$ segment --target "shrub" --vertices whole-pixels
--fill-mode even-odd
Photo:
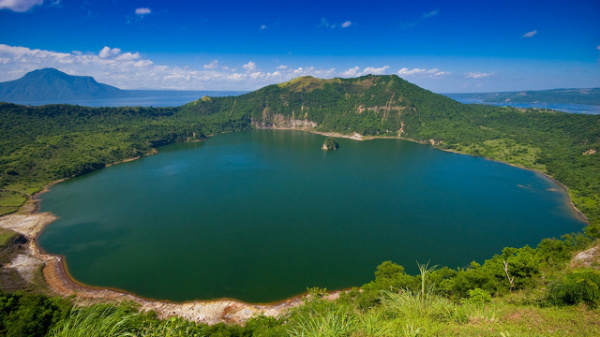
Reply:
[[[479,288],[478,288],[473,289],[468,291],[469,299],[468,297],[468,302],[475,305],[483,307],[485,304],[491,301],[491,295],[486,291]]]
[[[592,269],[582,269],[570,272],[562,279],[550,285],[546,297],[547,302],[554,305],[571,305],[584,303],[591,307],[596,307],[600,302],[600,272]]]

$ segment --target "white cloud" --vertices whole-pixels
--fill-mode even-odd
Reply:
[[[488,73],[478,72],[469,72],[465,74],[466,79],[467,78],[471,78],[476,79],[483,78],[495,75],[495,72]]]
[[[33,7],[37,5],[41,5],[43,2],[43,0],[0,0],[0,9],[6,9],[11,10],[17,12],[25,12],[29,10]]]
[[[372,67],[368,67],[364,68],[361,72],[360,67],[356,66],[352,68],[345,70],[340,74],[344,77],[357,77],[366,75],[370,74],[374,75],[378,75],[385,74],[388,68],[390,67],[387,65],[379,68]]]
[[[272,63],[272,71],[261,71],[255,63],[251,61],[245,64],[239,64],[226,68],[213,61],[201,66],[197,69],[156,64],[137,52],[129,52],[116,48],[107,46],[96,52],[77,51],[65,53],[0,44],[0,81],[7,81],[19,78],[29,71],[46,67],[53,67],[72,75],[93,76],[97,81],[126,89],[147,88],[158,89],[205,90],[253,90],[270,84],[284,82],[300,76],[311,76],[319,78],[331,78],[339,76],[352,77],[370,74],[383,74],[389,71],[389,66],[361,68],[357,67],[337,72],[335,68],[317,68],[312,66],[293,67]]]
[[[129,61],[138,60],[142,57],[141,56],[138,52],[134,53],[127,52],[125,53],[121,53],[117,54],[115,58],[116,60],[121,61]],[[116,49],[120,51],[120,49],[116,48],[114,49]]]
[[[269,28],[267,26],[263,24],[263,25],[260,26],[260,29],[263,30]]]
[[[143,16],[151,13],[151,9],[149,8],[138,8],[135,10],[135,14]]]
[[[440,77],[451,74],[451,72],[441,71],[437,68],[428,69],[422,68],[417,68],[409,69],[405,67],[400,69],[397,73],[401,77],[406,77],[417,76],[434,78],[436,77]]]
[[[595,48],[598,50],[600,50],[600,45],[599,45]]]
[[[112,56],[117,55],[122,51],[118,48],[111,49],[110,47],[106,46],[99,52],[99,57],[104,59]]]
[[[216,59],[211,62],[207,64],[204,64],[203,67],[205,69],[216,69],[218,66],[218,59],[217,61]]]
[[[350,21],[346,21],[340,25],[342,26],[340,27],[346,28],[351,26],[352,24],[352,22]]]
[[[250,61],[249,62],[245,64],[242,66],[244,70],[248,73],[251,73],[255,71],[256,69],[256,64],[254,62]]]
[[[537,34],[537,30],[533,30],[533,31],[528,32],[523,35],[523,37],[528,38],[530,38]]]
[[[345,77],[355,77],[360,72],[360,68],[358,66],[354,66],[356,67],[345,70],[347,71],[342,72],[342,75]]]
[[[366,74],[379,75],[384,74],[389,67],[388,65],[378,68],[372,67],[369,67],[365,68],[362,73],[361,76]]]

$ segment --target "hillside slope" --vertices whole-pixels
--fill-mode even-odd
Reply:
[[[28,191],[37,189],[53,180],[85,173],[113,162],[148,152],[154,147],[178,141],[202,138],[206,135],[251,128],[288,128],[353,135],[398,137],[431,144],[441,149],[481,156],[544,172],[568,186],[574,204],[596,224],[600,219],[600,116],[571,114],[542,110],[461,104],[447,97],[430,92],[395,76],[368,76],[351,79],[320,79],[304,77],[235,97],[205,97],[178,108],[159,109],[147,108],[90,108],[59,105],[29,107],[7,104],[0,106],[0,127],[5,131],[0,138],[0,189],[7,185],[12,190]]]

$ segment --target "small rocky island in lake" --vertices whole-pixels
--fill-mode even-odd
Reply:
[[[334,138],[330,137],[328,137],[323,144],[322,149],[325,150],[336,150],[339,148],[339,144],[336,142]]]

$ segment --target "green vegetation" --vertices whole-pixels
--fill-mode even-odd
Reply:
[[[329,137],[325,139],[325,140],[322,147],[325,150],[336,150],[339,148],[339,144],[337,143],[333,137]]]
[[[0,216],[6,214],[14,212],[27,201],[27,195],[21,192],[18,192],[6,190],[0,190]]]
[[[18,233],[12,231],[4,228],[0,228],[0,251],[4,248],[10,245],[14,240],[14,239],[18,237]]]
[[[212,134],[247,129],[254,126],[269,127],[294,120],[316,122],[316,130],[372,136],[396,136],[431,144],[439,148],[500,160],[547,173],[567,186],[573,202],[591,221],[584,234],[565,235],[562,239],[544,239],[537,247],[507,248],[482,264],[475,263],[459,269],[421,267],[421,276],[406,275],[403,267],[388,261],[378,267],[373,281],[332,301],[324,300],[320,289],[313,289],[307,302],[278,319],[259,317],[244,325],[199,325],[179,319],[159,320],[149,314],[141,314],[130,306],[109,307],[100,305],[73,309],[62,300],[27,294],[0,294],[0,334],[8,336],[58,336],[62,335],[113,336],[277,336],[281,335],[304,336],[533,336],[544,335],[567,336],[599,335],[598,310],[600,279],[598,272],[588,268],[570,270],[567,263],[575,253],[590,246],[600,235],[600,142],[600,116],[567,114],[551,111],[462,104],[420,88],[395,76],[366,76],[356,79],[321,80],[305,77],[236,97],[203,98],[179,108],[92,108],[62,105],[31,107],[0,103],[0,198],[0,212],[13,211],[23,200],[23,194],[31,195],[52,181],[86,173],[126,159],[151,153],[156,147],[174,142],[201,140]]]
[[[211,326],[190,322],[179,318],[157,319],[154,313],[140,313],[134,304],[75,306],[64,299],[19,293],[14,294],[0,293],[0,334],[7,336],[304,336],[570,336],[600,335],[597,305],[600,301],[600,272],[592,269],[569,269],[568,264],[573,253],[594,244],[592,238],[579,234],[571,234],[559,239],[545,239],[535,248],[508,248],[482,265],[474,263],[469,268],[452,270],[447,268],[437,269],[426,264],[419,266],[420,274],[415,276],[407,275],[403,267],[388,261],[381,264],[375,272],[375,280],[361,287],[353,289],[333,301],[324,298],[325,290],[317,288],[310,289],[304,304],[283,314],[279,318],[255,317],[242,326],[230,324],[218,324]]]
[[[573,271],[566,274],[564,278],[558,280],[550,286],[547,296],[547,300],[552,303],[558,305],[570,305],[584,303],[591,307],[597,307],[600,302],[600,272],[592,269],[582,269]]]

